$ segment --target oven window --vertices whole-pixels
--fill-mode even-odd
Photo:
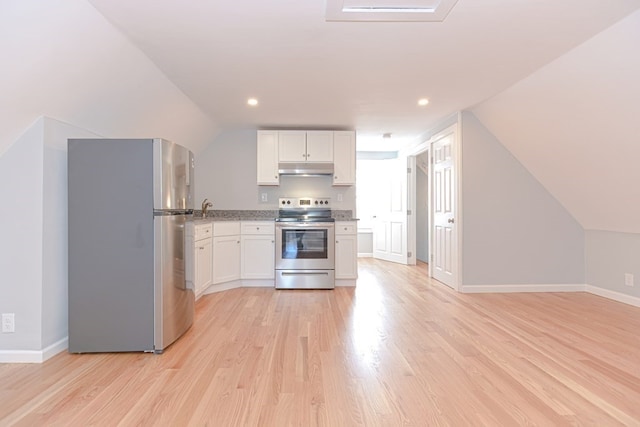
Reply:
[[[324,229],[296,229],[294,230],[282,230],[282,259],[328,259],[328,230]]]

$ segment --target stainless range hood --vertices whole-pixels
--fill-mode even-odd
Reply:
[[[334,171],[333,163],[314,163],[307,162],[303,163],[279,163],[279,174],[282,175],[311,176],[323,176],[332,175]]]

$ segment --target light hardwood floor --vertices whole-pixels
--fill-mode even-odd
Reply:
[[[427,277],[426,266],[408,267],[362,258],[358,286],[327,291],[279,291],[263,288],[245,288],[205,296],[198,301],[195,326],[163,354],[60,354],[41,365],[0,365],[0,425],[50,426],[54,425],[271,426],[433,426],[595,425],[599,426],[640,425],[640,309],[584,293],[460,295]]]

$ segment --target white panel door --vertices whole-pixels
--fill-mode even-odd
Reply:
[[[430,266],[433,277],[443,283],[455,288],[456,284],[455,274],[457,257],[457,245],[455,220],[456,206],[455,181],[454,134],[450,132],[432,143],[433,167],[433,219],[432,262]]]
[[[374,258],[400,263],[407,264],[407,181],[407,158],[401,158],[381,161],[381,167],[379,176],[380,200],[376,214],[373,237],[374,243]]]

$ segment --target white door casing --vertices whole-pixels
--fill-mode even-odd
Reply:
[[[457,290],[457,269],[458,253],[456,215],[457,206],[456,159],[455,131],[451,128],[449,132],[443,132],[432,139],[431,147],[432,159],[432,205],[433,217],[431,259],[430,269],[433,277],[437,280]]]

